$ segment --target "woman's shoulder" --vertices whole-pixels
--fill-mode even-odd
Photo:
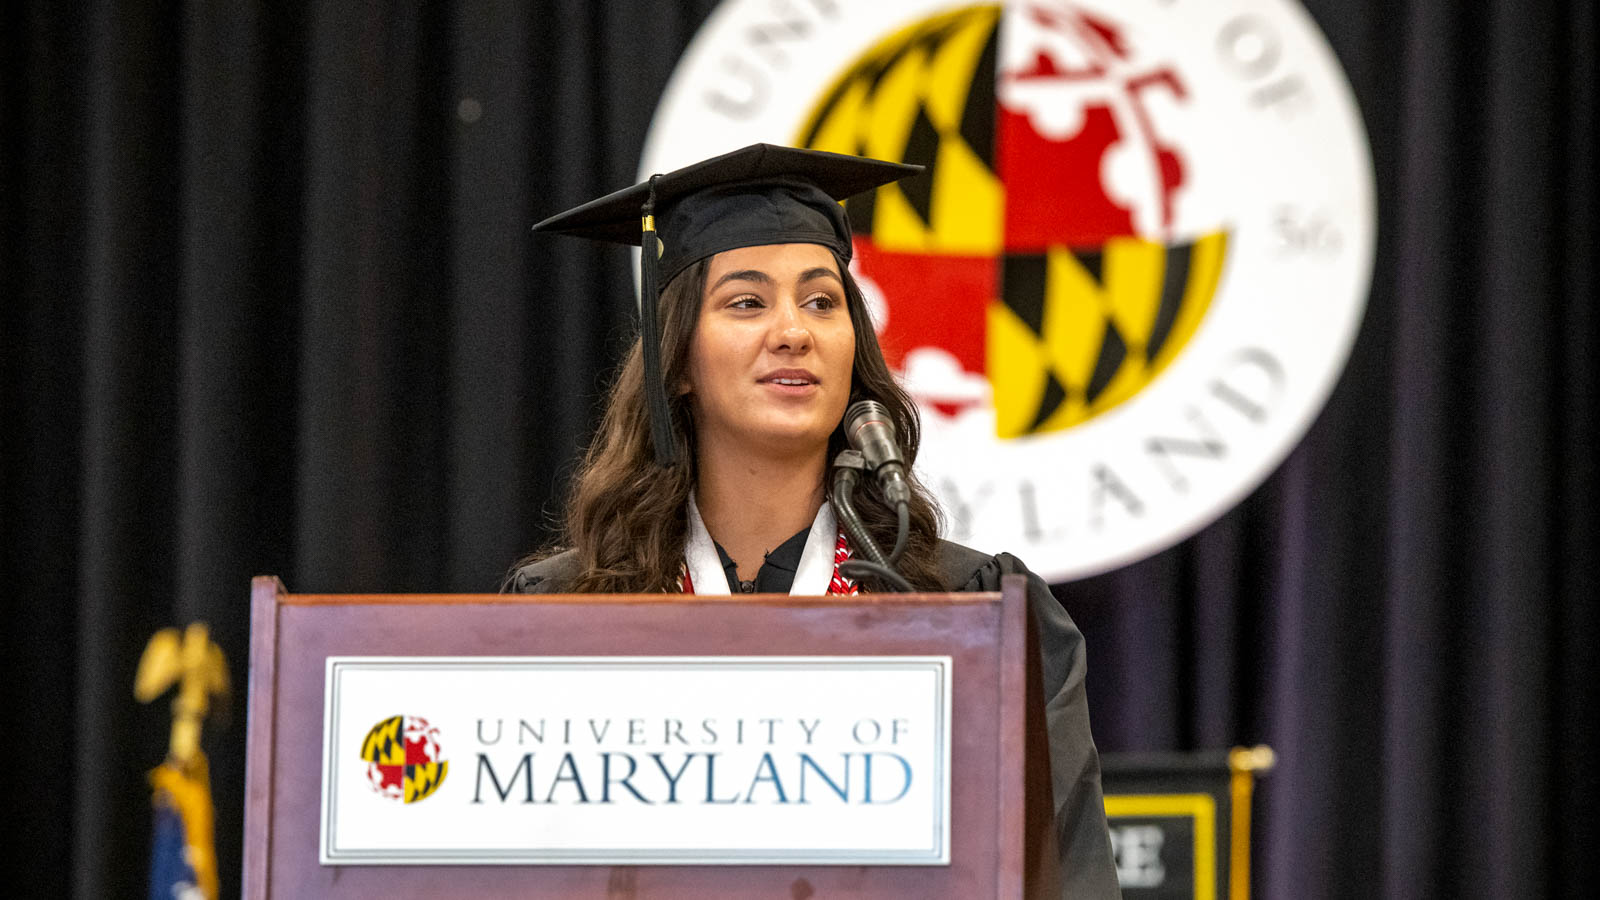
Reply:
[[[948,540],[939,540],[935,548],[935,562],[943,582],[950,591],[999,591],[1000,577],[1009,574],[1021,574],[1034,581],[1039,579],[1020,560],[1008,553],[993,555]]]
[[[503,591],[507,593],[537,594],[553,594],[566,593],[581,572],[581,566],[577,551],[570,549],[521,566],[508,575]]]
[[[1061,602],[1057,599],[1047,583],[1016,557],[1008,553],[992,555],[948,541],[940,541],[935,551],[941,576],[948,590],[955,592],[992,592],[1000,590],[1002,576],[1021,575],[1026,578],[1026,596],[1036,624],[1043,654],[1043,666],[1046,684],[1052,692],[1072,678],[1082,676],[1082,634]]]

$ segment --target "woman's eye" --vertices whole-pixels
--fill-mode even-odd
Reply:
[[[738,309],[755,309],[762,307],[762,302],[759,298],[752,295],[743,295],[732,300],[728,305],[729,308]]]
[[[809,299],[806,304],[820,310],[827,310],[836,308],[841,305],[839,300],[831,295],[827,294],[819,294]]]

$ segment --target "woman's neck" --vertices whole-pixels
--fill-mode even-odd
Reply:
[[[765,555],[814,521],[824,497],[822,483],[826,460],[826,447],[798,458],[770,459],[737,450],[702,445],[697,451],[696,503],[707,530],[737,564],[739,578],[753,581]]]

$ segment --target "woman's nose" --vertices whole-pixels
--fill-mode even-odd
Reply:
[[[811,343],[811,336],[798,310],[791,305],[785,305],[779,309],[771,332],[774,350],[786,350],[790,352],[803,352],[809,350]]]

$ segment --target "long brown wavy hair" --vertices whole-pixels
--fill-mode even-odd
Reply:
[[[582,573],[569,589],[586,593],[652,592],[675,589],[687,543],[687,503],[695,480],[695,433],[687,395],[671,396],[672,429],[680,463],[668,468],[656,464],[644,394],[641,344],[636,339],[612,386],[605,414],[575,476],[566,507],[564,543],[578,552]],[[855,336],[851,402],[867,398],[883,404],[893,421],[910,470],[920,444],[920,422],[915,405],[893,377],[883,357],[860,288],[836,256]],[[683,384],[710,262],[704,259],[679,274],[662,292],[659,306],[664,384]],[[936,505],[913,475],[908,544],[896,567],[913,586],[925,590],[944,590],[933,558],[941,523]],[[853,499],[863,522],[886,553],[895,541],[898,518],[870,477],[857,486]],[[842,421],[829,440],[829,460],[847,446]],[[519,566],[561,550],[557,547],[522,561]],[[831,481],[823,487],[831,499]]]

